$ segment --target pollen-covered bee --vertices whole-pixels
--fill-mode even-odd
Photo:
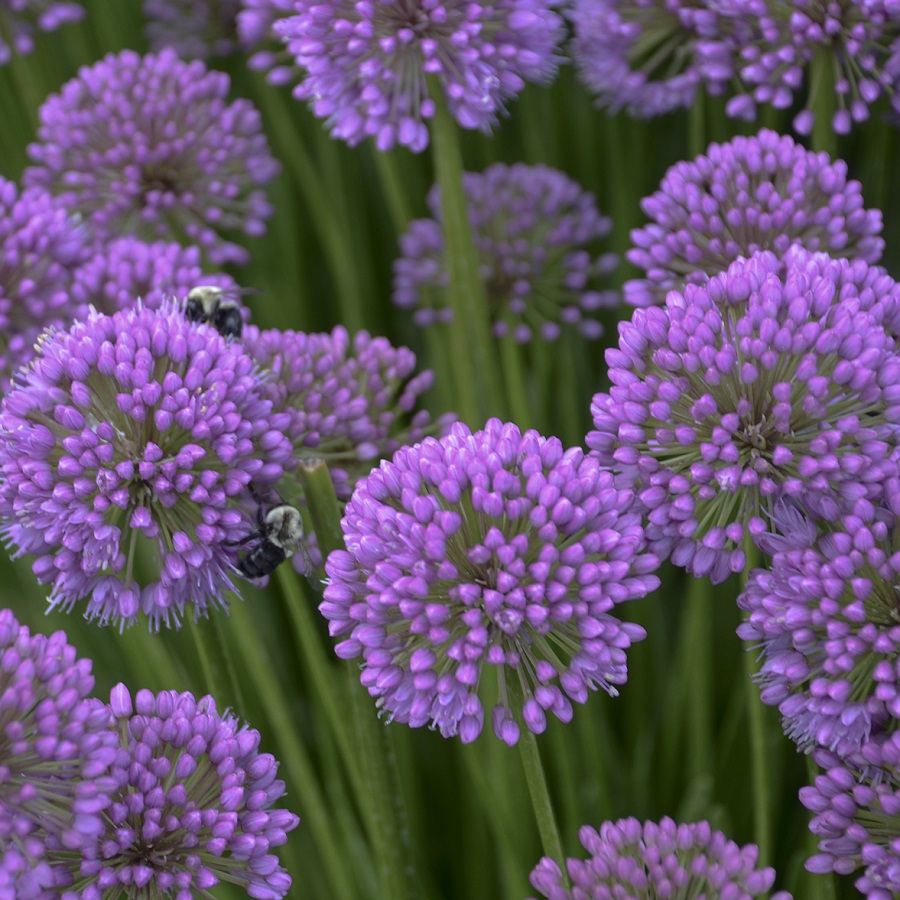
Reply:
[[[185,302],[185,317],[192,322],[211,324],[223,337],[240,337],[242,333],[243,321],[240,307],[230,294],[234,293],[220,287],[211,285],[200,285],[190,289]]]
[[[254,494],[258,503],[258,530],[238,541],[228,543],[232,546],[243,546],[255,541],[255,546],[238,560],[237,568],[247,579],[256,579],[269,575],[282,563],[293,556],[295,552],[302,554],[305,573],[311,572],[313,567],[304,543],[304,530],[301,515],[296,508],[287,504],[279,504],[266,511],[258,497]]]

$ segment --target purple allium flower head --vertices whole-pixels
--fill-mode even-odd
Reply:
[[[788,137],[764,129],[755,137],[740,136],[725,144],[711,144],[706,154],[669,168],[657,192],[642,201],[641,207],[652,223],[630,233],[635,247],[626,254],[629,261],[645,271],[647,277],[625,283],[625,301],[637,307],[663,303],[668,290],[681,288],[687,283],[700,283],[724,270],[738,257],[769,249],[781,257],[796,242],[809,250],[876,263],[883,252],[881,211],[864,209],[860,183],[847,178],[847,165],[841,160],[832,162],[826,153],[812,153]]]
[[[222,236],[222,230],[239,230],[256,237],[265,231],[264,221],[273,211],[261,187],[277,175],[280,165],[272,158],[257,110],[246,100],[227,101],[229,78],[224,73],[207,70],[202,61],[182,62],[170,48],[142,57],[131,50],[109,55],[91,67],[85,67],[57,93],[46,100],[40,110],[39,141],[27,149],[35,164],[24,171],[24,184],[46,188],[84,216],[100,240],[131,234],[145,240],[163,239],[198,243],[214,263],[246,262],[248,253]]]
[[[12,372],[32,358],[35,339],[46,328],[68,320],[71,309],[70,292],[74,270],[89,257],[87,234],[59,202],[43,191],[31,189],[19,193],[15,184],[0,177],[0,336],[0,380],[5,387]]]
[[[37,30],[48,32],[53,31],[62,25],[79,21],[84,17],[85,11],[82,5],[76,2],[59,2],[52,0],[8,0],[0,6],[0,65],[7,65],[14,54],[25,55],[34,51],[34,37]]]
[[[285,793],[284,782],[276,778],[278,764],[272,755],[259,752],[260,735],[227,712],[219,713],[211,695],[197,700],[189,693],[138,691],[133,700],[124,684],[112,689],[110,707],[118,723],[120,749],[112,772],[117,784],[104,816],[105,828],[97,847],[84,854],[79,866],[77,886],[63,896],[88,900],[140,887],[142,896],[187,897],[204,894],[222,881],[241,885],[252,898],[283,898],[291,886],[291,876],[279,865],[273,849],[285,843],[300,819],[286,809],[272,807]]]
[[[294,0],[242,0],[242,8],[237,17],[237,30],[241,45],[251,51],[247,64],[252,70],[265,72],[267,81],[274,85],[294,84],[301,79],[302,73],[294,64],[293,58],[274,29],[276,21],[292,16],[294,12]]]
[[[464,187],[469,201],[469,215],[496,336],[511,335],[521,342],[530,340],[535,332],[549,341],[559,336],[562,322],[577,325],[586,337],[597,338],[602,332],[602,325],[591,315],[597,308],[617,305],[620,296],[614,290],[595,291],[595,276],[611,274],[619,263],[614,253],[596,257],[588,250],[612,231],[612,221],[598,212],[593,196],[562,173],[545,166],[495,164],[482,173],[464,173]],[[449,279],[443,262],[444,245],[439,188],[435,184],[427,199],[433,218],[412,221],[409,231],[399,239],[403,255],[394,264],[394,301],[397,306],[415,308],[414,319],[420,326],[448,320],[452,315],[445,297]]]
[[[761,647],[763,663],[757,678],[764,703],[780,707],[785,732],[804,750],[820,745],[848,758],[873,734],[891,727],[900,717],[900,604],[896,585],[900,582],[900,555],[893,552],[893,527],[869,515],[849,515],[811,547],[776,551],[767,569],[754,569],[737,604],[750,615],[738,629],[739,636]],[[896,483],[889,492],[896,495]]]
[[[804,109],[794,118],[794,127],[800,134],[811,134],[815,116],[809,105],[815,92],[831,92],[836,109],[830,123],[835,132],[846,135],[854,124],[869,119],[871,105],[882,95],[890,96],[895,108],[900,109],[896,88],[900,87],[900,11],[895,0],[848,0],[844,2],[773,2],[769,0],[731,0],[730,21],[740,22],[743,32],[740,40],[734,42],[735,54],[734,69],[747,91],[731,98],[725,108],[730,115],[751,121],[756,117],[756,104],[769,104],[778,109],[791,108],[805,82],[809,82]],[[824,62],[813,75],[807,71],[816,58]]]
[[[526,81],[546,82],[555,74],[564,23],[546,0],[483,0],[479,4],[462,0],[327,0],[295,0],[293,16],[276,22],[274,27],[307,75],[293,91],[297,98],[309,101],[316,116],[326,119],[333,135],[353,145],[370,136],[382,152],[398,144],[417,152],[428,146],[427,121],[434,115],[435,101],[430,92],[440,88],[456,121],[465,128],[489,129],[507,101],[521,91]]]
[[[211,285],[236,293],[238,286],[232,277],[223,273],[205,274],[199,247],[159,241],[148,244],[133,237],[124,237],[96,247],[91,258],[76,271],[71,291],[71,300],[76,309],[74,317],[83,318],[91,305],[100,312],[109,314],[134,307],[139,298],[145,308],[158,309],[168,297],[184,298],[191,289],[199,285]]]
[[[520,722],[537,734],[545,729],[547,712],[569,722],[573,702],[584,703],[590,691],[600,686],[612,695],[627,678],[625,650],[646,635],[640,626],[622,622],[612,613],[617,604],[646,595],[658,586],[656,557],[644,552],[643,528],[630,491],[616,489],[614,477],[576,447],[565,451],[560,442],[494,419],[476,434],[458,422],[446,437],[403,448],[358,483],[342,521],[347,550],[331,552],[325,566],[330,579],[321,606],[342,658],[364,657],[361,680],[389,718],[416,727],[432,723],[446,738],[457,734],[467,743],[482,731],[484,711],[477,689],[492,667],[499,684],[499,701],[491,713],[494,733],[511,746],[518,740]],[[519,688],[511,697],[510,681]]]
[[[835,518],[861,497],[878,503],[889,479],[897,476],[896,425],[900,419],[900,363],[893,340],[882,326],[886,305],[896,300],[896,284],[882,273],[870,284],[868,266],[795,249],[782,262],[769,251],[735,263],[703,285],[687,285],[682,292],[670,291],[664,308],[636,309],[630,323],[619,324],[619,348],[606,351],[612,390],[594,395],[592,409],[595,428],[585,439],[600,461],[633,482],[648,519],[647,534],[651,551],[717,583],[745,567],[743,543],[747,526],[751,534],[766,530],[762,514],[781,495],[814,499],[820,514]]]
[[[31,634],[26,626],[20,626],[8,608],[0,611],[0,894],[5,897],[42,897],[41,891],[66,883],[65,873],[44,857],[49,848],[78,852],[92,844],[102,827],[101,817],[112,783],[108,775],[115,756],[115,736],[108,726],[109,716],[86,700],[94,685],[90,659],[79,659],[61,631],[50,636]]]
[[[666,816],[658,823],[648,821],[642,824],[635,818],[604,822],[598,830],[589,826],[580,828],[579,837],[591,859],[567,859],[566,866],[572,889],[564,887],[562,872],[557,862],[548,857],[543,858],[530,875],[532,887],[550,900],[654,900],[661,897],[703,897],[709,900],[731,900],[767,897],[775,879],[775,872],[771,867],[759,868],[759,848],[752,843],[741,847],[705,822],[681,825]],[[777,892],[771,900],[791,900],[787,892]]]
[[[228,56],[238,48],[236,17],[241,7],[241,0],[143,0],[143,13],[146,20],[145,31],[151,51],[157,52],[169,46],[183,59],[204,59]]]
[[[330,333],[312,333],[246,328],[242,340],[247,353],[269,374],[261,390],[272,402],[274,412],[288,417],[284,431],[293,446],[288,472],[305,459],[324,459],[329,466],[340,499],[349,499],[355,480],[370,470],[377,460],[389,456],[403,444],[417,442],[432,430],[443,430],[449,423],[447,416],[432,424],[427,410],[415,410],[419,395],[434,383],[431,370],[415,373],[416,355],[406,347],[395,348],[384,338],[373,338],[364,330],[351,338],[346,329],[339,325]]]
[[[625,109],[632,115],[648,118],[692,105],[698,89],[705,88],[711,94],[721,93],[733,75],[733,53],[734,30],[743,31],[740,18],[723,19],[716,4],[695,0],[631,0],[574,0],[567,12],[574,29],[571,51],[586,86],[597,95],[598,105],[615,112]]]
[[[179,622],[191,603],[195,617],[206,614],[209,605],[225,605],[223,591],[234,590],[230,575],[237,556],[227,542],[241,539],[256,529],[255,511],[238,506],[251,484],[260,492],[277,481],[290,452],[281,417],[271,415],[271,402],[262,396],[256,365],[237,342],[224,339],[210,326],[190,324],[173,303],[155,311],[138,306],[111,316],[96,314],[44,339],[41,351],[0,405],[0,510],[5,538],[20,552],[36,557],[32,568],[40,582],[51,584],[50,605],[68,609],[87,596],[86,616],[125,625],[144,613],[153,628]],[[155,567],[149,578],[141,578],[133,564],[139,547]]]
[[[806,867],[810,872],[849,874],[864,866],[865,870],[855,883],[859,891],[872,900],[892,900],[900,890],[900,732],[895,732],[881,740],[867,742],[863,747],[859,767],[822,748],[812,752],[814,759],[824,771],[815,777],[813,784],[799,789],[800,802],[814,814],[810,826],[811,832],[819,837],[819,853],[807,860]]]

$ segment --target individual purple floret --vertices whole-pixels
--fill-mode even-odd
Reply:
[[[85,67],[56,94],[49,96],[40,109],[39,143],[29,145],[28,152],[35,165],[26,169],[23,178],[26,185],[42,187],[59,196],[71,211],[80,213],[102,241],[130,234],[147,241],[159,239],[200,244],[213,263],[247,262],[248,251],[227,240],[221,232],[238,230],[255,237],[263,234],[272,209],[261,187],[275,178],[280,166],[272,157],[256,110],[248,100],[227,101],[230,80],[225,73],[207,70],[202,61],[182,62],[170,48],[143,57],[129,50],[109,55],[91,67]]]
[[[198,247],[158,241],[149,244],[132,237],[124,237],[96,247],[90,260],[76,271],[70,294],[72,304],[76,307],[73,318],[83,318],[91,305],[100,312],[109,314],[134,307],[139,298],[145,308],[158,309],[168,297],[183,298],[197,285],[212,285],[235,294],[240,290],[233,278],[225,273],[206,274]]]
[[[133,699],[123,683],[112,688],[109,707],[117,720],[120,748],[112,773],[116,781],[98,848],[84,854],[76,869],[77,884],[63,895],[63,900],[87,900],[141,890],[136,896],[169,897],[209,896],[209,890],[221,882],[239,884],[253,898],[282,898],[291,887],[291,877],[280,865],[273,849],[286,843],[287,835],[300,821],[294,813],[273,806],[285,793],[285,783],[276,777],[278,764],[272,755],[259,752],[260,735],[227,711],[220,714],[211,695],[195,700],[191,693],[138,691]]]
[[[77,2],[57,2],[57,0],[6,0],[0,7],[0,66],[8,64],[14,54],[25,55],[32,53],[35,45],[35,35],[37,31],[51,32],[66,24],[80,21],[86,15],[83,6]]]
[[[328,465],[340,500],[349,499],[355,480],[368,472],[378,459],[388,457],[403,444],[418,442],[431,431],[444,429],[449,423],[447,416],[432,424],[428,411],[416,409],[418,397],[434,383],[431,370],[416,373],[416,355],[406,347],[395,348],[384,338],[372,338],[365,330],[351,338],[346,329],[339,325],[330,333],[314,333],[246,328],[243,337],[244,348],[259,366],[269,372],[261,389],[272,402],[273,411],[288,418],[283,430],[293,446],[290,461],[285,467],[289,474],[281,490],[289,492],[291,472],[304,460],[323,459]]]
[[[834,519],[861,498],[878,503],[898,469],[896,455],[900,368],[894,341],[882,326],[889,301],[896,301],[896,285],[880,271],[875,282],[885,293],[874,297],[866,276],[869,267],[795,249],[782,261],[769,251],[735,263],[705,284],[670,292],[664,306],[635,310],[631,323],[620,324],[619,349],[606,350],[612,389],[594,396],[591,410],[595,428],[585,439],[600,461],[633,483],[646,512],[649,547],[657,555],[717,583],[745,568],[744,535],[765,531],[764,513],[781,494],[814,502],[819,516]]]
[[[892,900],[900,890],[900,732],[895,732],[881,741],[870,741],[863,746],[859,768],[833,753],[822,749],[813,751],[813,758],[824,771],[815,777],[813,785],[800,788],[800,802],[814,814],[810,826],[811,832],[819,837],[819,853],[806,861],[806,868],[813,873],[835,873],[847,875],[865,866],[864,872],[855,882],[856,888],[870,900]]]
[[[597,290],[597,276],[608,276],[619,265],[616,254],[592,255],[597,242],[609,235],[613,222],[598,212],[594,197],[561,172],[545,166],[495,164],[482,173],[464,173],[464,187],[469,201],[469,214],[495,336],[511,335],[520,342],[529,341],[535,333],[548,341],[558,338],[562,324],[573,324],[589,339],[601,336],[603,327],[592,315],[598,308],[618,305],[620,295],[614,290]],[[439,189],[435,184],[427,199],[433,218],[412,221],[408,232],[399,239],[403,255],[394,263],[394,304],[415,310],[414,321],[423,327],[452,318],[446,295],[449,278],[444,266],[444,242]]]
[[[143,15],[146,20],[145,33],[151,50],[157,52],[169,46],[183,59],[205,59],[228,56],[238,48],[236,17],[241,7],[241,0],[143,0]]]
[[[772,867],[759,868],[759,850],[755,844],[740,846],[706,823],[680,824],[665,816],[659,823],[648,821],[642,824],[635,818],[604,822],[598,830],[587,825],[579,830],[580,841],[591,857],[587,860],[567,858],[566,868],[573,887],[566,887],[558,862],[545,856],[530,875],[531,886],[549,900],[648,900],[664,897],[702,897],[708,900],[734,900],[767,897],[776,877]],[[776,892],[771,900],[791,900],[788,892]]]
[[[900,718],[900,624],[897,617],[900,556],[894,552],[892,526],[875,518],[873,509],[866,515],[849,515],[810,547],[798,547],[775,553],[767,569],[754,569],[737,605],[750,614],[738,630],[739,636],[762,649],[762,665],[757,677],[763,702],[780,707],[785,732],[804,751],[819,745],[847,758],[858,751],[864,742]],[[898,496],[898,484],[893,484],[887,492],[891,498]]]
[[[764,129],[755,137],[739,136],[724,144],[711,144],[706,154],[669,168],[658,191],[640,203],[651,223],[630,233],[634,248],[626,254],[629,261],[646,272],[646,277],[625,283],[625,301],[637,307],[663,303],[668,290],[681,290],[686,283],[701,284],[709,277],[723,271],[737,258],[767,249],[782,257],[790,246],[797,243],[810,251],[825,251],[834,256],[861,259],[869,264],[879,261],[884,247],[881,211],[865,209],[859,182],[847,179],[847,166],[842,160],[832,161],[826,153],[812,153],[788,137]]]
[[[631,0],[574,0],[567,12],[574,31],[571,52],[586,86],[597,95],[598,105],[614,112],[625,110],[631,115],[648,118],[693,105],[698,90],[704,89],[711,94],[721,94],[733,75],[734,41],[740,39],[745,30],[739,17],[723,19],[719,9],[722,5],[693,0]]]
[[[321,607],[341,658],[363,657],[362,681],[389,719],[417,727],[430,724],[447,737],[459,735],[463,742],[473,741],[482,731],[484,712],[478,688],[493,667],[500,697],[491,714],[494,733],[509,745],[517,743],[522,723],[535,734],[544,731],[548,712],[567,722],[573,715],[572,702],[583,703],[598,686],[614,696],[627,677],[625,650],[646,635],[640,626],[622,622],[612,613],[616,605],[648,594],[658,586],[656,557],[646,552],[639,511],[633,508],[633,492],[616,488],[613,477],[578,448],[565,450],[559,441],[494,419],[473,435],[463,423],[454,424],[448,436],[405,447],[359,482],[341,521],[347,549],[331,552],[326,563],[329,582]]]
[[[294,0],[293,15],[276,23],[274,29],[285,41],[298,66],[306,70],[305,79],[293,90],[297,99],[308,100],[316,116],[325,119],[333,135],[354,145],[370,136],[380,151],[386,151],[398,144],[418,153],[429,144],[427,121],[434,117],[436,101],[445,102],[461,127],[489,130],[508,101],[522,90],[526,81],[546,82],[554,76],[558,61],[557,48],[563,34],[563,21],[544,0],[484,0],[480,4],[459,0],[363,0],[357,3],[350,0]],[[438,87],[444,96],[436,100],[431,93]]]
[[[221,337],[211,326],[191,324],[173,303],[155,311],[138,306],[111,316],[96,314],[44,339],[39,354],[0,405],[0,515],[3,535],[17,553],[34,556],[33,570],[40,582],[52,585],[50,605],[68,610],[87,597],[86,617],[126,625],[142,614],[154,629],[163,624],[177,626],[191,604],[195,620],[212,606],[226,607],[225,592],[235,590],[231,578],[237,557],[231,543],[257,530],[254,505],[241,506],[251,488],[262,493],[279,479],[292,448],[282,432],[284,416],[271,416],[271,402],[263,397],[256,365],[239,344]],[[139,553],[144,566],[134,567]]]
[[[48,327],[62,324],[70,318],[71,306],[70,293],[74,270],[90,256],[86,232],[62,204],[43,191],[27,190],[20,193],[15,184],[0,177],[0,336],[0,384],[5,390],[12,372],[32,358],[36,337]]]
[[[294,84],[302,78],[302,73],[294,64],[293,57],[274,30],[276,21],[292,16],[294,12],[294,0],[242,0],[242,8],[237,17],[237,31],[241,45],[251,51],[248,61],[249,69],[266,73],[266,80],[273,85]]]
[[[68,644],[62,630],[48,637],[20,625],[8,608],[0,611],[0,894],[5,897],[44,897],[70,881],[66,871],[48,859],[48,851],[80,853],[93,844],[102,828],[102,816],[112,784],[108,773],[115,757],[115,736],[108,726],[108,715],[86,700],[94,686],[90,660],[76,658],[75,648]]]
[[[826,105],[834,108],[830,125],[837,134],[848,134],[853,124],[868,120],[872,103],[885,94],[899,110],[898,89],[900,85],[900,13],[895,0],[848,0],[844,2],[818,2],[784,3],[779,0],[731,0],[731,21],[740,21],[744,32],[740,41],[735,41],[735,69],[746,90],[728,100],[727,114],[750,121],[755,120],[757,104],[768,104],[777,109],[791,108],[805,84],[803,110],[794,118],[794,128],[801,134],[811,134],[815,118],[813,109],[816,94],[827,94]]]

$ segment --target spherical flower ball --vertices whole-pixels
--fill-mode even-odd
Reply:
[[[813,757],[823,771],[813,779],[813,784],[799,789],[799,800],[813,815],[809,830],[819,838],[818,853],[807,860],[805,869],[818,874],[833,872],[846,876],[864,867],[863,873],[855,882],[856,889],[872,900],[892,900],[900,890],[900,753],[900,731],[880,740],[867,742],[862,748],[860,766],[850,763],[832,752],[821,749],[813,751]]]
[[[724,144],[711,144],[706,154],[670,167],[660,185],[660,189],[640,204],[651,223],[630,233],[634,247],[626,255],[628,260],[647,274],[642,278],[625,283],[625,301],[637,307],[663,303],[667,292],[690,283],[698,284],[726,269],[736,258],[767,249],[781,256],[795,243],[811,251],[824,251],[833,255],[877,263],[884,248],[881,211],[865,209],[860,183],[847,177],[847,165],[841,160],[832,162],[827,154],[810,152],[787,136],[765,129],[752,137],[739,136]]]
[[[635,818],[604,822],[598,830],[589,826],[581,827],[579,834],[581,843],[590,856],[589,860],[567,859],[566,866],[572,888],[566,888],[559,864],[549,857],[544,857],[530,875],[531,886],[549,900],[654,900],[661,897],[703,897],[707,900],[729,900],[770,897],[774,900],[791,900],[787,892],[769,893],[776,877],[772,867],[759,868],[759,850],[755,844],[740,846],[706,823],[680,824],[665,816],[659,823],[647,821],[642,824]]]
[[[257,367],[238,342],[223,339],[211,326],[189,323],[173,303],[154,312],[139,305],[111,316],[95,314],[45,338],[39,354],[0,404],[0,515],[4,539],[20,553],[34,556],[33,571],[41,583],[51,584],[50,605],[68,610],[87,597],[86,617],[125,626],[143,614],[152,628],[179,623],[191,604],[196,619],[214,605],[225,607],[237,556],[232,544],[257,531],[256,508],[248,498],[253,490],[263,495],[280,477],[290,450],[280,417],[271,415],[271,402],[262,396]],[[139,552],[146,566],[134,568]]]
[[[57,2],[57,0],[16,0],[16,2],[5,2],[0,10],[0,65],[7,65],[14,54],[25,55],[32,53],[35,45],[35,34],[38,30],[47,32],[54,31],[62,25],[79,21],[86,15],[82,4],[75,2]]]
[[[547,712],[569,722],[574,702],[583,703],[598,686],[614,696],[627,677],[625,650],[646,635],[640,626],[622,622],[613,614],[616,605],[645,595],[658,587],[657,558],[644,552],[643,528],[630,491],[616,488],[614,477],[576,447],[565,451],[559,440],[492,419],[478,433],[457,422],[446,436],[401,449],[358,483],[342,520],[346,549],[331,552],[325,566],[330,580],[320,607],[342,658],[363,657],[361,680],[389,719],[419,727],[430,723],[447,738],[458,734],[464,743],[474,740],[482,730],[484,711],[478,688],[484,679],[496,677],[499,699],[491,714],[494,733],[509,745],[517,743],[521,722],[535,734],[545,730]]]
[[[421,394],[433,384],[433,373],[429,370],[416,373],[416,355],[406,347],[395,348],[386,338],[373,337],[363,330],[351,337],[345,328],[338,325],[330,334],[245,328],[243,339],[245,350],[267,374],[261,390],[271,400],[274,413],[286,416],[285,434],[293,446],[282,491],[291,490],[292,474],[300,462],[321,458],[328,463],[339,499],[349,500],[355,480],[368,472],[379,459],[388,457],[402,445],[418,441],[431,431],[444,431],[452,416],[432,422],[427,410],[416,408]]]
[[[79,659],[62,630],[51,635],[31,634],[28,628],[19,624],[9,609],[0,610],[0,892],[5,897],[37,897],[68,882],[65,869],[51,863],[48,851],[79,852],[93,844],[102,828],[101,816],[111,787],[110,768],[115,757],[115,736],[108,726],[108,716],[94,708],[87,699],[94,686],[90,659]]]
[[[274,29],[276,21],[292,16],[294,12],[294,0],[242,0],[242,7],[237,16],[237,32],[240,43],[250,54],[247,60],[249,69],[265,73],[266,80],[273,85],[293,84],[301,79],[303,73],[294,65],[293,58]]]
[[[74,270],[90,256],[87,233],[61,203],[43,191],[31,189],[20,192],[15,183],[0,177],[0,334],[0,381],[5,389],[13,371],[32,358],[35,339],[45,329],[68,320],[71,309],[70,293]]]
[[[144,30],[151,50],[155,53],[169,46],[184,60],[228,56],[238,48],[236,17],[241,7],[241,0],[143,0],[143,14],[146,21]]]
[[[596,97],[598,105],[614,113],[623,110],[636,117],[649,118],[692,106],[700,88],[711,94],[721,94],[733,75],[734,40],[739,40],[744,30],[740,17],[724,18],[720,8],[726,5],[680,0],[632,0],[573,0],[566,12],[574,30],[570,50],[583,82]]]
[[[396,0],[326,0],[294,0],[293,15],[273,25],[306,75],[293,91],[296,98],[309,101],[314,114],[326,120],[332,135],[354,145],[371,136],[382,152],[398,144],[418,153],[429,144],[427,121],[434,117],[436,101],[444,102],[461,127],[489,130],[508,100],[520,93],[526,81],[547,82],[554,76],[558,62],[557,47],[563,35],[563,20],[543,0],[485,0],[481,4],[454,0],[413,0],[407,3]],[[433,97],[434,90],[441,90],[443,98]]]
[[[252,898],[282,898],[291,887],[291,877],[279,864],[273,849],[284,844],[299,820],[295,814],[273,805],[285,795],[285,783],[276,777],[278,764],[272,755],[260,752],[260,735],[227,711],[219,713],[211,695],[196,699],[188,692],[138,690],[133,700],[123,683],[112,688],[109,707],[116,720],[120,747],[113,771],[115,782],[99,842],[76,864],[77,887],[63,894],[64,900],[91,899],[139,890],[137,896],[170,897],[206,896],[220,882],[239,884]]]
[[[147,243],[132,237],[124,237],[95,247],[89,260],[76,270],[70,292],[71,303],[75,308],[72,318],[84,318],[92,305],[97,311],[109,314],[134,307],[139,298],[145,308],[157,309],[169,298],[183,298],[197,285],[213,285],[235,295],[240,289],[231,276],[224,273],[207,274],[207,268],[203,266],[199,247],[163,241]]]
[[[593,196],[559,171],[543,166],[494,164],[482,173],[464,173],[464,183],[472,229],[496,337],[511,336],[523,343],[536,334],[549,341],[558,338],[562,325],[571,324],[589,338],[599,337],[603,327],[592,315],[598,308],[616,306],[620,298],[615,290],[598,290],[598,279],[613,272],[619,263],[615,254],[595,255],[596,243],[611,234],[612,221],[599,213]],[[394,263],[393,302],[399,306],[413,309],[415,323],[425,326],[452,318],[446,295],[449,279],[444,260],[444,241],[439,189],[435,184],[427,198],[433,218],[412,221],[408,232],[399,239],[403,255]]]
[[[129,234],[146,241],[161,240],[189,241],[200,245],[214,264],[247,262],[247,251],[228,240],[223,233],[238,230],[255,237],[263,234],[272,209],[261,187],[276,177],[280,165],[272,158],[257,109],[246,99],[228,103],[229,78],[225,73],[207,70],[202,61],[183,62],[169,48],[143,57],[128,49],[84,68],[39,108],[38,143],[30,144],[27,152],[35,164],[24,171],[24,184],[41,187],[60,197],[71,210],[81,214],[101,241]]]
[[[739,636],[762,650],[762,664],[758,677],[763,702],[780,707],[785,732],[803,751],[820,745],[846,758],[858,752],[865,741],[900,721],[900,625],[897,620],[897,590],[900,556],[893,550],[893,518],[890,525],[870,510],[868,515],[849,515],[822,535],[813,546],[776,552],[766,569],[754,569],[737,605],[749,614],[738,630]]]
[[[865,282],[855,281],[865,266],[797,250],[782,262],[769,251],[738,261],[703,285],[690,285],[668,294],[665,306],[635,310],[631,322],[619,324],[619,348],[606,351],[612,388],[594,396],[591,409],[595,428],[585,440],[598,459],[633,484],[646,515],[650,550],[700,577],[708,576],[716,583],[745,568],[744,536],[766,531],[763,514],[781,495],[814,501],[821,517],[836,518],[858,499],[880,502],[890,478],[895,478],[900,367],[894,340],[883,328],[884,308]],[[875,282],[891,300],[891,278],[880,278]]]
[[[787,4],[770,0],[755,0],[748,11],[748,3],[735,4],[734,18],[742,21],[745,34],[735,44],[737,81],[746,89],[729,100],[726,113],[752,122],[758,104],[768,104],[777,109],[791,108],[806,83],[804,107],[793,119],[796,132],[809,135],[816,119],[811,108],[815,94],[827,93],[833,109],[831,128],[838,134],[848,134],[854,124],[868,120],[871,106],[882,96],[888,96],[895,108],[900,108],[896,90],[900,84],[900,67],[897,63],[900,50],[900,15],[893,0],[851,0],[839,3],[813,2]]]

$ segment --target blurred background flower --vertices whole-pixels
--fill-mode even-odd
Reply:
[[[36,31],[52,32],[64,24],[81,21],[85,14],[83,4],[76,2],[58,2],[58,0],[8,0],[0,9],[0,65],[8,64],[14,54],[23,55],[32,53],[35,48]]]
[[[146,20],[145,32],[151,51],[157,52],[169,46],[184,60],[224,57],[238,50],[237,24],[236,19],[241,6],[241,0],[143,0],[143,14]]]

